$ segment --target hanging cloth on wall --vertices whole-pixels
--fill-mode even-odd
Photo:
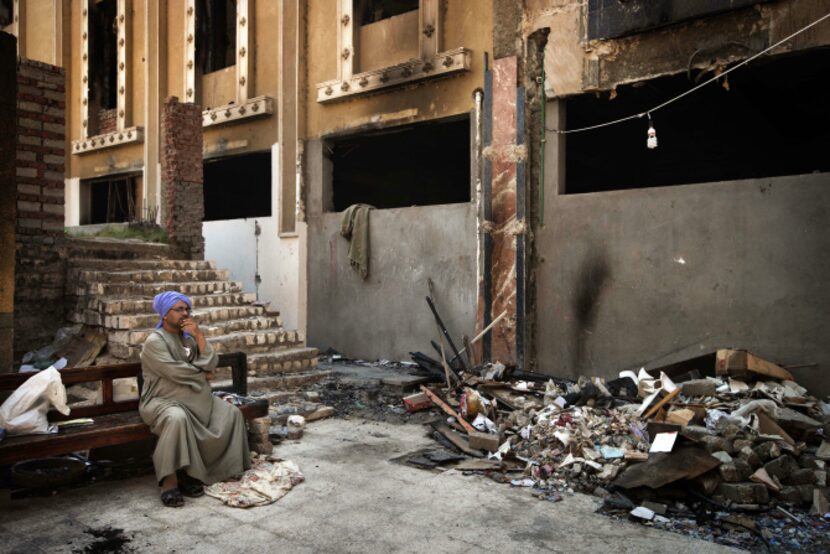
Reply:
[[[359,273],[364,281],[369,275],[369,257],[370,253],[369,240],[369,212],[374,207],[364,204],[355,204],[350,206],[344,211],[341,226],[340,234],[351,242],[348,251],[351,266]]]

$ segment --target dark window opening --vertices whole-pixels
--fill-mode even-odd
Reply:
[[[83,224],[92,224],[126,222],[135,220],[136,212],[136,179],[131,176],[127,176],[89,182],[89,210],[87,220]]]
[[[196,9],[196,39],[195,52],[197,62],[202,74],[208,74],[235,65],[236,61],[236,0],[197,0]]]
[[[356,0],[354,6],[355,14],[355,18],[359,21],[359,25],[365,25],[408,12],[419,9],[419,0]]]
[[[2,28],[12,24],[14,17],[14,4],[13,0],[0,0],[0,28]]]
[[[770,1],[771,0],[730,0],[726,2],[721,0],[588,0],[588,36],[589,40],[614,38],[678,23],[699,17],[712,15]]]
[[[271,215],[271,151],[233,156],[216,160],[209,160],[204,163],[204,187],[205,221],[259,217],[267,217]]]
[[[109,110],[117,107],[117,87],[117,7],[116,0],[101,0],[90,4],[89,30],[90,38],[89,46],[90,58],[89,66],[91,83],[90,92],[91,114],[98,114],[98,110]],[[100,131],[96,128],[92,128],[93,134]]]
[[[658,148],[651,150],[646,147],[648,122],[646,117],[591,131],[566,135],[566,193],[580,193],[792,175],[830,171],[830,106],[826,96],[830,81],[830,47],[773,58],[737,69],[727,76],[728,88],[715,82],[654,113],[653,123],[657,133]],[[616,99],[609,100],[607,95],[585,94],[566,100],[567,128],[571,129],[598,124],[645,111],[693,87],[685,74],[655,79],[631,86],[618,87]],[[711,75],[701,75],[700,83]]]
[[[379,208],[389,208],[466,202],[470,201],[470,118],[405,126],[336,140],[330,143],[333,168],[333,211],[341,211],[356,203],[364,203]]]

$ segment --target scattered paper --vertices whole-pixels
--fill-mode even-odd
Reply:
[[[488,418],[480,414],[479,414],[472,423],[473,427],[480,431],[484,432],[495,433],[497,432],[497,428],[494,422]]]
[[[622,448],[614,447],[606,445],[600,446],[600,452],[603,458],[608,459],[613,459],[622,458],[625,452]]]
[[[510,441],[506,440],[498,449],[496,452],[488,454],[488,459],[502,460],[502,457],[510,451],[511,447]]]
[[[618,377],[621,378],[626,378],[626,377],[634,381],[635,384],[639,384],[639,378],[634,372],[630,370],[625,370],[627,371],[623,371],[619,372]],[[645,371],[642,368],[641,371]]]
[[[655,516],[655,512],[645,507],[640,506],[634,509],[629,513],[634,517],[649,521],[653,520]]]
[[[728,381],[729,385],[729,389],[732,394],[737,394],[743,392],[749,391],[749,386],[744,382],[730,377]]]
[[[517,479],[511,480],[511,485],[515,487],[533,487],[535,483],[534,479],[527,478],[523,479]]]
[[[664,433],[659,433],[656,435],[649,451],[650,453],[671,452],[677,438],[678,432],[666,432]]]

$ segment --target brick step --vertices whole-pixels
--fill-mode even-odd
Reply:
[[[248,377],[247,384],[249,393],[257,391],[285,391],[317,383],[331,376],[331,370],[313,370],[300,373],[294,373],[286,375],[258,377]],[[212,383],[214,387],[223,386],[232,386],[231,380],[217,380]]]
[[[128,297],[123,296],[109,297],[96,296],[78,299],[76,310],[88,310],[106,315],[129,315],[133,314],[144,315],[154,313],[152,305],[152,298],[142,297]],[[233,293],[216,293],[205,295],[189,295],[194,305],[195,311],[214,307],[237,307],[248,306],[257,299],[254,293],[235,292]]]
[[[75,292],[76,296],[99,295],[111,296],[115,295],[132,296],[141,296],[150,299],[158,293],[170,290],[178,291],[188,295],[203,295],[213,293],[233,293],[242,291],[241,283],[233,281],[204,281],[200,282],[163,282],[141,283],[108,283],[92,282],[76,287]]]
[[[248,370],[255,372],[257,376],[281,374],[303,371],[308,369],[317,367],[319,351],[315,348],[307,347],[297,347],[275,352],[270,352],[259,354],[252,354],[248,356]]]
[[[125,283],[133,284],[164,282],[196,282],[228,280],[229,274],[228,270],[210,269],[144,269],[108,271],[102,270],[70,269],[67,273],[67,286],[82,286],[86,283],[102,283],[106,284]]]
[[[307,371],[316,368],[318,364],[318,349],[299,346],[282,350],[256,354],[249,354],[247,359],[249,376],[256,376],[260,377],[272,375],[281,375]],[[216,373],[217,378],[230,378],[232,371],[228,368],[217,368]]]
[[[249,318],[237,319],[201,325],[202,332],[210,341],[219,340],[223,337],[234,336],[238,333],[249,331],[263,331],[274,332],[283,331],[279,325],[278,319],[270,316],[257,316]],[[135,345],[141,345],[153,331],[158,320],[158,315],[152,319],[153,326],[144,328],[123,330],[108,330],[108,340],[114,342]],[[292,335],[295,341],[297,336]]]
[[[249,355],[279,350],[297,346],[301,341],[297,331],[287,331],[283,329],[265,330],[249,332],[239,332],[219,336],[211,337],[210,342],[216,351],[220,353],[242,351]]]
[[[64,243],[69,258],[128,259],[170,259],[173,250],[167,244],[143,242],[138,240],[124,239],[70,237]]]
[[[259,399],[263,399],[268,401],[270,406],[269,413],[275,404],[279,405],[291,402],[300,402],[304,399],[303,394],[299,389],[288,389],[290,390],[270,391],[256,391],[249,396]]]
[[[243,352],[249,355],[276,351],[303,346],[297,331],[287,331],[283,329],[276,329],[272,331],[266,330],[242,332],[209,338],[209,342],[218,353]],[[143,340],[133,343],[115,340],[111,332],[108,338],[108,354],[117,358],[130,361],[137,360]],[[118,337],[127,339],[129,331],[116,332]],[[139,339],[138,334],[133,339]]]
[[[262,306],[244,305],[240,306],[229,306],[202,308],[194,309],[193,316],[202,326],[260,316],[266,316],[276,320],[276,327],[281,327],[282,323],[278,316],[267,314]],[[146,314],[114,315],[103,316],[101,325],[109,330],[121,329],[126,330],[150,328],[155,327],[159,317],[155,312]]]
[[[169,260],[163,259],[155,259],[151,260],[141,259],[126,259],[122,260],[112,259],[86,258],[77,258],[70,260],[71,267],[75,269],[88,270],[118,271],[121,270],[139,270],[143,269],[158,270],[198,270],[217,269],[214,261]]]

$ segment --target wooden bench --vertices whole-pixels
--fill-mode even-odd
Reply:
[[[149,428],[141,419],[138,412],[138,400],[115,402],[113,396],[113,379],[137,377],[140,391],[142,380],[140,363],[65,369],[59,370],[64,386],[93,382],[102,382],[102,404],[73,408],[67,417],[53,410],[48,415],[50,421],[62,421],[80,418],[94,418],[92,425],[62,429],[57,434],[13,436],[8,436],[0,442],[0,466],[11,464],[23,460],[54,456],[72,452],[121,444],[154,438]],[[228,367],[232,369],[233,385],[228,387],[214,387],[214,390],[223,390],[245,396],[247,392],[247,358],[245,353],[220,354],[218,367]],[[0,374],[0,391],[13,391],[35,373]],[[268,400],[257,400],[239,407],[246,419],[268,416]]]

